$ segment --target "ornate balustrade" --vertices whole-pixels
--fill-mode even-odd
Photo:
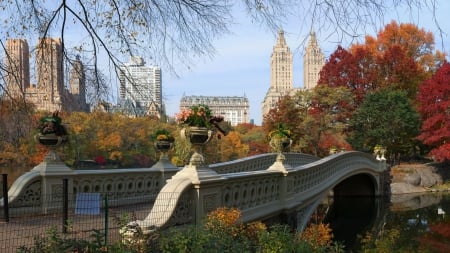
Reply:
[[[29,208],[31,212],[47,212],[53,207],[48,202],[55,202],[61,200],[62,192],[62,179],[68,179],[70,200],[72,204],[77,193],[96,192],[107,194],[113,205],[121,205],[146,201],[154,201],[167,179],[171,178],[179,169],[167,163],[159,163],[151,168],[79,170],[72,170],[59,160],[55,153],[50,152],[42,163],[20,177],[13,184],[8,192],[10,208]],[[210,165],[210,168],[220,174],[265,170],[273,164],[277,155],[272,153],[253,156],[228,162]],[[312,155],[290,153],[286,155],[286,162],[293,166],[303,165],[318,160]],[[4,202],[0,200],[0,208]]]
[[[205,173],[203,172],[190,177],[189,173],[196,168],[186,167],[172,178],[162,189],[160,193],[164,198],[158,196],[154,206],[147,218],[136,222],[145,232],[171,224],[178,223],[171,218],[176,217],[178,221],[191,222],[199,221],[209,212],[219,207],[236,207],[242,211],[242,218],[244,222],[264,218],[290,209],[308,205],[315,202],[342,181],[355,175],[366,175],[373,179],[372,195],[382,195],[382,175],[385,168],[385,161],[378,162],[370,155],[359,152],[343,152],[306,164],[293,167],[287,163],[275,166],[265,166],[269,169],[262,170],[223,174]],[[189,215],[183,218],[172,215],[189,207],[179,204],[183,196],[195,196]],[[168,193],[173,193],[170,200],[166,199]],[[206,168],[197,168],[197,169],[205,172]]]

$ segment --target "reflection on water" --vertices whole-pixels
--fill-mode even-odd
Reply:
[[[450,194],[413,194],[392,196],[390,199],[357,197],[328,198],[322,202],[312,216],[310,222],[321,222],[329,223],[336,240],[344,244],[348,252],[360,252],[362,246],[360,242],[362,238],[369,235],[373,241],[370,247],[377,247],[382,244],[384,252],[417,252],[425,250],[421,252],[450,252]],[[290,217],[284,217],[284,221],[289,221]],[[287,224],[293,225],[292,221]]]
[[[358,247],[357,239],[357,235],[366,231],[369,227],[373,227],[380,214],[381,207],[379,198],[351,197],[341,197],[334,200],[323,222],[325,223],[329,223],[334,235],[335,240],[343,243],[347,249]]]
[[[431,252],[450,252],[450,194],[413,194],[392,196],[391,201],[380,198],[348,198],[336,199],[331,205],[324,221],[330,224],[333,229],[335,239],[344,243],[348,251],[357,252],[360,247],[358,236],[365,236],[368,232],[372,238],[380,240],[391,240],[396,250],[402,249],[406,251],[415,252],[419,249],[431,250]],[[388,233],[395,231],[395,238],[385,238],[393,235]]]

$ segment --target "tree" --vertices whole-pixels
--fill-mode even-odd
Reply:
[[[419,115],[412,105],[404,91],[386,89],[382,89],[378,91],[368,94],[360,107],[355,112],[350,122],[350,128],[353,130],[348,139],[354,149],[371,152],[376,145],[381,145],[385,147],[393,160],[397,156],[406,154],[414,149],[414,140],[418,133],[420,124]]]
[[[375,38],[370,35],[366,36],[366,47],[370,48],[370,51],[375,54],[379,52],[384,53],[394,46],[399,46],[405,52],[406,56],[412,58],[414,62],[417,62],[423,71],[434,71],[445,59],[445,54],[439,51],[434,49],[434,37],[432,33],[418,28],[415,24],[407,23],[403,23],[399,24],[395,21],[391,21],[391,23],[385,25],[384,29],[379,32]]]
[[[298,145],[300,138],[304,133],[301,127],[301,123],[303,119],[300,108],[292,97],[287,95],[281,98],[278,102],[275,108],[271,109],[264,117],[262,126],[266,134],[266,138],[271,131],[277,128],[278,124],[282,123],[285,128],[291,130],[291,138],[293,142],[293,150],[295,150],[295,146]]]
[[[429,145],[432,149],[429,155],[438,161],[450,161],[450,64],[446,61],[431,78],[423,82],[419,87],[419,91],[417,99],[419,103],[419,111],[422,121],[423,121],[420,133],[418,137],[424,144]]]
[[[343,87],[348,89],[353,95],[355,100],[353,105],[349,105],[349,109],[354,109],[363,101],[366,93],[377,88],[375,82],[374,65],[375,63],[372,57],[365,48],[360,48],[356,49],[354,54],[353,54],[340,46],[339,45],[335,52],[330,56],[320,73],[320,78],[318,81],[318,86],[322,85],[334,88],[337,87]]]
[[[328,154],[330,147],[348,149],[348,144],[340,140],[348,122],[348,105],[353,105],[353,98],[351,92],[345,87],[340,87],[332,88],[325,86],[317,86],[311,91],[304,91],[296,95],[311,100],[307,103],[303,103],[306,116],[301,124],[304,131],[300,143],[303,143],[303,148],[309,147],[310,151],[317,156],[323,156]]]

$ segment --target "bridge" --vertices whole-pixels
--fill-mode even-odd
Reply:
[[[37,204],[41,207],[40,212],[49,213],[56,208],[52,203],[61,198],[62,178],[68,179],[69,184],[69,193],[72,197],[81,192],[121,193],[111,196],[117,205],[133,204],[142,201],[142,196],[147,196],[146,201],[155,202],[145,219],[132,222],[146,232],[174,225],[198,223],[211,211],[219,207],[234,207],[241,210],[243,222],[266,219],[281,214],[295,211],[299,214],[295,222],[300,231],[305,225],[311,214],[323,198],[332,191],[336,199],[342,196],[379,196],[383,194],[383,177],[386,166],[384,161],[379,161],[369,154],[351,151],[338,153],[321,159],[310,155],[295,153],[278,154],[274,153],[264,154],[219,164],[207,165],[203,163],[202,157],[193,157],[188,165],[182,168],[178,168],[170,164],[166,156],[162,155],[160,162],[151,168],[96,170],[73,170],[64,165],[54,152],[50,152],[42,163],[23,175],[14,182],[9,191],[9,205],[13,214],[15,210],[26,210]]]

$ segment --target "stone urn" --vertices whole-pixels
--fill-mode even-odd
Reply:
[[[211,139],[213,135],[213,131],[212,131],[206,127],[197,127],[189,126],[191,127],[183,128],[181,131],[181,136],[190,142],[194,151],[194,153],[191,158],[190,160],[190,164],[195,165],[204,165],[204,159],[202,153],[203,148]]]
[[[269,145],[271,146],[272,150],[278,153],[289,152],[292,144],[292,139],[291,139],[287,137],[274,137],[270,139]]]
[[[35,140],[42,145],[47,146],[45,147],[55,148],[67,142],[67,135],[61,136],[59,136],[55,134],[44,134],[40,133],[35,135]]]
[[[161,141],[156,141],[155,144],[154,143],[156,149],[161,152],[164,153],[168,152],[169,150],[173,148],[173,141],[163,140],[159,140]]]

